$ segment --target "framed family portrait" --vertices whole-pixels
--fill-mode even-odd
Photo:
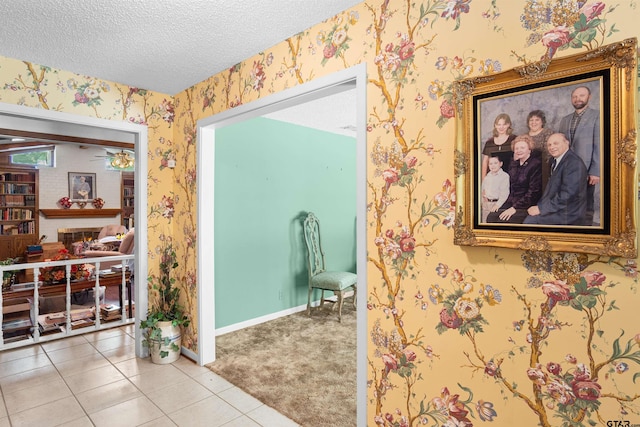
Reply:
[[[580,252],[614,256],[635,257],[637,252],[636,219],[637,184],[636,96],[637,92],[636,38],[562,58],[532,63],[496,74],[455,82],[456,134],[455,169],[457,198],[454,243],[460,245]]]
[[[68,174],[69,197],[72,201],[83,202],[89,202],[96,198],[96,173],[70,172]]]

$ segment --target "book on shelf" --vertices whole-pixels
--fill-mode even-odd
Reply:
[[[127,270],[127,266],[125,264],[124,266],[121,264],[118,264],[111,266],[111,272],[122,272],[124,268],[125,272]]]
[[[20,318],[4,320],[2,323],[2,330],[10,330],[25,329],[29,328],[33,325],[30,318]]]
[[[66,329],[62,326],[57,324],[45,324],[39,323],[39,327],[40,335],[47,335],[62,332]]]
[[[47,314],[45,318],[47,322],[54,323],[58,322],[57,323],[66,321],[66,316],[65,312],[55,312],[57,313],[53,313]]]
[[[121,309],[119,305],[113,304],[107,304],[105,305],[101,305],[100,312],[102,320],[106,322],[115,320],[119,320],[121,317]]]
[[[79,319],[71,322],[71,326],[72,330],[91,326],[95,325],[95,321],[93,319],[83,318],[84,319]]]

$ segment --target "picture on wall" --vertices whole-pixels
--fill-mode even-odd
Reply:
[[[69,198],[74,201],[91,201],[98,196],[96,196],[96,173],[72,172],[68,172]]]
[[[632,256],[636,254],[635,215],[636,174],[635,81],[635,38],[589,52],[527,65],[493,75],[459,81],[456,85],[457,107],[457,149],[456,153],[457,211],[455,243],[461,245],[533,248]]]

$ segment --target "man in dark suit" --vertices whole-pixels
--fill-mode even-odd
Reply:
[[[592,225],[586,220],[587,204],[587,169],[582,160],[573,150],[569,150],[569,140],[561,133],[555,133],[548,138],[547,145],[548,152],[552,156],[551,175],[543,194],[537,205],[532,206],[527,210],[528,214],[523,223],[528,224],[563,225]]]
[[[600,115],[598,110],[590,108],[591,92],[587,86],[579,86],[572,91],[571,100],[574,111],[561,119],[558,129],[570,141],[570,147],[583,161],[588,171],[587,220],[590,225],[600,225]]]

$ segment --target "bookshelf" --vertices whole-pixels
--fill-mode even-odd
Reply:
[[[39,226],[38,217],[39,212],[38,207],[38,170],[29,168],[0,167],[0,259],[4,259],[23,255],[27,245],[34,244],[38,241]]]
[[[122,223],[127,229],[131,229],[134,225],[134,204],[135,206],[134,195],[135,183],[134,172],[121,172],[121,186],[122,208],[121,219],[122,217]]]

